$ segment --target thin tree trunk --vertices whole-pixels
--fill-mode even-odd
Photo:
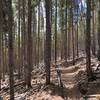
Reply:
[[[92,11],[93,9],[92,14],[92,53],[95,57],[96,53],[95,55],[96,47],[96,43],[95,38],[96,40],[95,35],[95,24],[94,26],[95,22],[95,16],[94,5],[94,1],[92,1]]]
[[[37,55],[38,53],[37,57],[38,55],[37,59],[38,68],[39,66],[40,54],[40,49],[39,51],[40,47],[40,4],[39,2],[38,9],[38,41],[37,39],[38,50]]]
[[[64,6],[62,0],[60,1],[61,3],[61,59],[65,58],[64,57],[64,19],[63,6]]]
[[[3,21],[2,16],[2,0],[0,0],[0,21],[1,19],[0,24],[0,91],[1,89],[1,80],[2,76],[1,78],[2,74],[2,59],[1,61],[2,57],[2,47],[1,49],[2,43],[2,23],[3,25],[2,19]]]
[[[28,0],[28,39],[27,43],[28,41],[27,50],[27,64],[28,62],[27,68],[28,66],[27,71],[27,86],[30,87],[31,87],[31,78],[32,64],[32,39],[31,26],[32,15],[31,6],[31,0]]]
[[[21,61],[21,55],[20,50],[21,52],[20,47],[20,24],[21,26],[20,21],[20,2],[21,4],[20,0],[18,0],[18,78],[20,79],[21,66],[20,59]]]
[[[68,58],[67,51],[67,34],[68,36],[67,31],[67,0],[66,1],[66,6],[65,19],[65,41],[64,46],[65,44],[64,48],[65,46],[65,51],[64,49],[65,55],[64,53],[65,56],[65,60],[67,64],[67,56]]]
[[[87,75],[89,79],[91,79],[93,75],[92,73],[91,64],[91,55],[90,51],[91,39],[91,35],[90,37],[91,31],[91,26],[90,28],[91,24],[90,25],[91,21],[91,0],[87,0],[87,12],[86,25],[86,42],[85,40],[86,44],[85,42],[86,48],[86,63]]]
[[[9,11],[8,16],[8,22],[9,30],[8,28],[9,35],[8,33],[9,41],[9,50],[8,48],[9,52],[8,50],[9,54],[9,73],[10,79],[9,77],[10,85],[10,100],[14,100],[14,83],[13,72],[14,64],[13,51],[13,33],[12,29],[13,25],[13,18],[12,5],[12,0],[8,0],[8,7]]]
[[[98,13],[98,59],[100,62],[100,0],[98,0],[99,5],[98,8],[99,6]]]
[[[51,5],[50,1],[52,0],[45,0],[45,4],[46,14],[46,35],[45,48],[45,64],[46,78],[46,83],[47,85],[50,84],[50,71],[51,57],[51,31],[50,18],[50,3]]]
[[[35,9],[33,9],[33,57],[35,67],[36,65],[36,40],[37,42],[36,37],[36,25],[37,27],[36,18]]]
[[[69,8],[70,13],[69,16],[69,17],[68,30],[68,58],[70,58],[71,52],[71,28],[70,30],[71,26],[71,8]]]
[[[3,73],[2,71],[3,78],[3,82],[5,79],[5,74],[4,76],[5,70],[5,53],[4,49],[5,51],[4,39],[4,34],[2,32],[2,65],[3,65],[2,69]]]
[[[72,53],[74,54],[72,55],[73,57],[72,57],[73,58],[73,65],[75,65],[75,48],[74,48],[75,46],[74,46],[74,31],[73,28],[75,27],[73,26],[73,10],[72,7],[73,7],[72,3],[71,3],[71,27],[72,27]],[[71,1],[72,2],[72,1]]]
[[[23,12],[22,17],[22,22],[23,26],[22,24],[23,28],[23,58],[24,62],[23,60],[24,70],[24,79],[26,83],[26,76],[27,72],[26,74],[27,67],[26,69],[27,65],[27,36],[25,28],[26,28],[25,23],[25,6],[26,0],[22,0],[22,9],[23,7],[22,12]]]
[[[57,0],[55,0],[55,63],[56,65],[57,57]]]
[[[77,57],[79,57],[79,52],[78,48],[79,50],[78,40],[79,36],[77,35],[79,34],[78,27],[79,27],[78,24],[79,20],[78,22],[78,5],[77,7],[77,28],[76,37],[76,41],[77,53]]]

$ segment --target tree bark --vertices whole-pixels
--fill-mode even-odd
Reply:
[[[32,64],[32,39],[31,26],[32,17],[31,4],[31,0],[28,0],[28,37],[27,44],[28,42],[27,47],[27,64],[28,62],[27,68],[28,66],[27,71],[27,86],[30,87],[31,87],[31,78]]]
[[[91,64],[91,55],[90,51],[91,39],[91,35],[90,37],[91,33],[91,0],[87,0],[87,11],[86,24],[86,41],[85,39],[86,44],[85,42],[86,48],[86,64],[87,74],[88,78],[90,78],[91,79],[93,75],[92,73]]]
[[[26,83],[26,76],[27,72],[26,74],[27,67],[26,69],[27,61],[27,36],[25,28],[26,28],[25,21],[25,8],[26,0],[22,0],[22,13],[23,11],[22,17],[22,21],[23,31],[22,29],[23,33],[23,58],[24,62],[23,60],[24,70],[24,79]]]
[[[18,0],[18,78],[20,79],[21,66],[21,60],[20,62],[21,58],[21,53],[20,53],[21,51],[20,46],[21,48],[20,44],[20,40],[21,42],[20,37],[20,31],[21,33],[20,28],[20,24],[21,26],[20,21],[20,4],[21,4],[20,0]]]
[[[100,62],[100,0],[98,0],[99,5],[98,8],[99,6],[98,13],[98,59]]]
[[[0,0],[0,91],[1,89],[1,80],[2,76],[1,78],[2,74],[2,59],[1,61],[2,57],[2,47],[1,49],[2,43],[2,29],[3,21],[2,23],[3,19],[2,14],[3,16],[2,11],[2,0]]]
[[[45,64],[46,78],[46,84],[49,85],[50,83],[50,71],[51,57],[51,31],[50,18],[50,0],[45,0],[45,4],[46,14],[46,35],[45,48],[45,58],[44,62],[45,60]]]
[[[65,41],[64,46],[65,44],[64,49],[65,47],[64,54],[65,52],[64,56],[65,54],[65,60],[67,64],[67,56],[68,58],[67,49],[67,35],[68,37],[67,28],[67,0],[66,1],[66,6],[65,19]]]
[[[71,21],[72,33],[72,50],[73,56],[72,54],[73,61],[73,65],[75,65],[75,51],[74,38],[74,31],[73,27],[74,29],[73,22],[73,4],[71,0]]]
[[[91,40],[92,44],[91,46],[92,46],[91,50],[92,48],[92,53],[94,57],[96,54],[95,55],[96,51],[95,53],[96,49],[96,43],[95,39],[96,41],[95,32],[95,14],[94,5],[94,1],[92,1],[92,42]]]
[[[55,0],[55,63],[56,65],[57,57],[57,0]]]
[[[9,50],[8,48],[9,56],[9,73],[10,79],[9,77],[10,85],[10,100],[14,100],[14,83],[13,72],[14,64],[13,51],[13,29],[12,31],[13,23],[13,17],[12,4],[12,0],[8,0],[8,7],[9,11],[8,16],[8,24],[9,28],[8,31],[9,35],[8,33],[9,41]]]

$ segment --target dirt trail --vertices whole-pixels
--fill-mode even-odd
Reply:
[[[76,80],[75,76],[77,75],[80,69],[78,68],[80,67],[71,66],[67,68],[60,68],[61,73],[62,81],[65,87],[64,88],[64,95],[68,96],[67,97],[67,100],[80,100],[81,96],[77,86],[76,83],[77,83]],[[56,73],[55,75],[53,71],[52,73],[53,79],[57,77]]]
[[[59,68],[61,72],[61,75],[62,81],[65,87],[63,88],[65,89],[64,94],[66,95],[67,99],[65,100],[83,100],[82,95],[79,90],[77,84],[78,83],[76,77],[79,76],[79,71],[81,74],[81,72],[86,70],[86,65],[84,59],[82,62],[78,62],[75,66],[65,67],[60,66],[60,68]],[[100,93],[100,92],[97,92],[99,88],[100,87],[96,87],[99,85],[97,83],[95,86],[93,85],[91,84],[89,88],[91,89],[89,90],[88,91],[89,95],[93,93],[97,94]],[[96,100],[100,100],[100,98],[98,99],[98,97],[89,97],[88,100]],[[56,72],[52,72],[52,75],[53,79],[57,77],[57,75],[53,73],[57,73]],[[92,64],[96,63],[96,59],[92,59]],[[95,89],[94,86],[95,87],[97,88]],[[57,80],[56,81],[57,83]]]

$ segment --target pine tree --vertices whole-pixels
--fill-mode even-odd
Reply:
[[[50,18],[50,7],[51,9],[50,4],[51,4],[50,1],[52,0],[45,0],[45,4],[46,14],[46,35],[45,48],[45,59],[44,57],[45,64],[46,78],[46,83],[47,85],[50,84],[50,70],[51,56],[51,31]]]
[[[27,40],[27,86],[30,87],[31,87],[31,79],[32,65],[32,38],[31,25],[32,17],[32,13],[31,9],[32,11],[31,6],[31,0],[28,0],[28,33],[27,37],[28,35]]]
[[[13,27],[13,17],[12,4],[12,0],[8,0],[8,12],[9,10],[8,17],[8,23],[9,27],[8,30],[9,44],[8,42],[9,48],[8,50],[9,54],[9,75],[10,77],[9,76],[10,86],[10,100],[14,100],[14,81],[13,74],[14,64],[13,51],[13,29],[12,31]]]
[[[90,80],[93,76],[91,66],[91,55],[90,51],[91,39],[91,0],[87,0],[87,11],[86,24],[86,39],[85,43],[86,47],[86,61],[87,75]]]

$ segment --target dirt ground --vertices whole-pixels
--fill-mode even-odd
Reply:
[[[86,68],[85,63],[85,59],[80,60],[82,61],[77,62],[75,66],[65,67],[67,66],[60,66],[59,69],[61,72],[61,79],[63,84],[63,88],[58,86],[58,80],[56,71],[54,65],[51,69],[51,80],[52,84],[48,86],[44,85],[45,81],[44,77],[33,79],[32,80],[32,88],[30,89],[26,89],[26,87],[22,84],[15,87],[15,100],[100,100],[100,79],[96,80],[92,82],[88,83],[84,81],[83,81],[86,77],[85,72]],[[9,89],[5,89],[5,88],[0,91],[1,98],[2,96],[3,98],[3,100],[9,100]],[[83,95],[80,93],[79,86],[79,80],[82,84],[81,83],[83,89],[84,87],[86,91],[87,89],[87,99],[83,99]],[[93,59],[92,62],[92,64],[96,64],[97,63],[96,59]]]

